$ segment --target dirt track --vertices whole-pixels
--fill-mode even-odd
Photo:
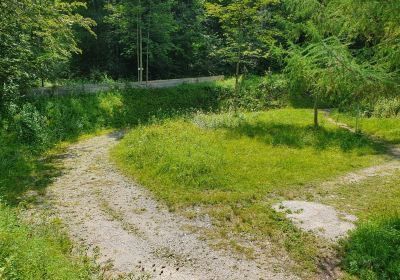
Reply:
[[[116,134],[99,136],[73,144],[61,158],[61,163],[64,167],[64,173],[50,186],[47,197],[59,216],[67,226],[71,236],[77,243],[88,247],[91,254],[98,254],[98,261],[103,266],[111,267],[108,272],[113,276],[131,273],[140,279],[182,279],[186,280],[197,279],[201,280],[214,279],[299,279],[288,270],[289,260],[281,256],[276,258],[267,252],[260,257],[250,260],[238,256],[231,252],[215,249],[191,229],[207,228],[213,230],[210,221],[189,220],[168,211],[163,204],[155,200],[147,190],[125,177],[114,167],[109,158],[109,151],[122,135]],[[400,168],[400,150],[392,146],[391,151],[393,159],[381,165],[371,167],[351,173],[324,183],[327,186],[349,182],[358,183],[371,176],[388,176]],[[351,128],[335,123],[347,129]]]

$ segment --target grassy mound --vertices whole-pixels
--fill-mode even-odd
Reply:
[[[380,152],[380,147],[361,137],[354,135],[350,132],[327,125],[316,130],[309,126],[312,111],[304,110],[283,109],[259,113],[243,114],[235,117],[226,114],[218,115],[200,115],[191,120],[179,120],[163,122],[150,126],[144,126],[132,131],[113,152],[114,157],[123,169],[140,179],[162,197],[172,204],[219,203],[221,199],[234,202],[263,196],[269,192],[306,184],[316,180],[323,180],[350,170],[368,165],[380,159],[375,155]]]
[[[272,210],[271,205],[278,198],[293,198],[291,194],[310,185],[358,168],[364,167],[382,161],[382,148],[363,137],[358,136],[325,122],[321,114],[323,126],[316,130],[310,126],[312,122],[312,111],[304,109],[282,109],[263,112],[240,114],[200,114],[191,118],[170,120],[138,127],[128,134],[112,152],[112,156],[120,168],[150,189],[173,209],[180,209],[187,213],[194,206],[201,206],[221,231],[222,236],[227,232],[254,234],[260,237],[268,236],[287,249],[306,267],[315,265],[314,240],[305,233],[299,232]]]

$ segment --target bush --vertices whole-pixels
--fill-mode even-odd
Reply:
[[[269,74],[264,77],[250,76],[245,78],[241,83],[240,88],[240,92],[237,94],[234,89],[233,85],[223,88],[224,103],[225,107],[230,108],[234,107],[248,111],[256,111],[271,108],[280,108],[287,104],[287,92],[288,94],[287,81],[284,75],[278,74]],[[228,80],[226,84],[230,83],[232,81]]]
[[[35,106],[29,103],[27,103],[22,105],[14,116],[14,120],[12,126],[18,137],[23,143],[38,146],[44,147],[48,145],[48,134],[46,122],[46,117],[42,116]]]
[[[378,117],[388,118],[389,117],[400,117],[400,98],[392,98],[390,99],[386,98],[378,101],[374,107],[373,114],[373,116]]]
[[[396,216],[383,218],[377,221],[363,223],[350,235],[349,239],[344,242],[344,249],[345,255],[343,264],[346,271],[363,279],[368,280],[388,279],[393,280],[400,279],[400,215],[394,215]]]

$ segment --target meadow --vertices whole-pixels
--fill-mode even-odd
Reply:
[[[76,94],[64,96],[29,96],[17,112],[4,120],[0,136],[0,190],[2,198],[2,209],[0,213],[1,258],[2,276],[8,278],[16,274],[17,279],[88,279],[105,277],[92,260],[84,257],[85,251],[78,254],[72,253],[73,245],[65,234],[62,221],[40,216],[35,223],[20,217],[36,201],[30,201],[25,194],[30,191],[44,194],[48,185],[63,171],[57,163],[58,156],[71,142],[116,130],[129,130],[128,134],[112,152],[112,157],[121,170],[150,190],[172,210],[192,219],[208,215],[217,230],[201,232],[205,238],[217,241],[218,248],[230,248],[248,258],[254,257],[254,250],[235,241],[234,236],[250,238],[253,242],[272,242],[275,254],[288,254],[294,262],[293,269],[304,277],[310,277],[321,271],[321,259],[339,255],[350,280],[355,274],[362,279],[379,279],[383,275],[388,279],[395,279],[397,263],[388,261],[387,256],[396,254],[391,250],[397,241],[397,232],[398,177],[371,178],[356,188],[344,184],[325,189],[321,184],[351,171],[386,162],[390,159],[385,145],[373,141],[366,136],[339,128],[325,119],[324,113],[320,113],[321,126],[317,129],[312,126],[313,110],[294,107],[309,105],[309,100],[299,98],[292,101],[285,93],[265,87],[271,80],[258,78],[247,81],[243,94],[232,101],[233,80],[213,84],[187,85],[172,89],[152,90],[135,90],[94,94]],[[309,233],[300,231],[283,215],[272,210],[271,205],[285,199],[319,201],[360,217],[359,229],[337,248],[329,246],[322,240]],[[368,130],[364,123],[376,122],[373,118],[362,120],[364,133],[377,135],[373,127],[379,130],[381,138],[397,144],[397,118],[378,119],[386,126],[374,125]],[[353,120],[350,116],[333,114],[336,119],[351,124]],[[388,238],[376,240],[376,233]],[[373,244],[375,249],[365,251]]]
[[[192,218],[202,215],[210,216],[218,232],[207,233],[215,238],[224,239],[232,232],[239,236],[248,235],[253,236],[253,240],[273,240],[278,251],[286,250],[300,265],[298,269],[302,273],[317,273],[320,259],[329,252],[324,243],[309,234],[297,230],[281,215],[273,211],[271,206],[278,201],[288,199],[310,199],[320,183],[351,171],[384,162],[387,158],[384,146],[373,142],[365,137],[337,127],[327,121],[320,115],[322,125],[318,130],[312,127],[312,110],[287,108],[247,113],[196,114],[183,118],[161,121],[133,129],[112,152],[113,159],[123,171],[148,188],[158,197],[167,203],[170,209]],[[229,244],[221,244],[251,256],[251,249]],[[198,207],[202,209],[199,214],[192,210]]]

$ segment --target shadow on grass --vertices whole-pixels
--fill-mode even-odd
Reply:
[[[316,150],[324,150],[330,148],[338,148],[345,152],[350,152],[356,150],[369,153],[378,154],[382,154],[387,152],[387,148],[383,145],[372,141],[365,137],[340,128],[334,129],[327,129],[321,126],[316,129],[311,126],[304,126],[292,124],[284,124],[278,123],[257,121],[256,123],[242,122],[237,126],[233,127],[221,127],[228,130],[228,137],[236,137],[245,136],[253,138],[263,143],[276,146],[280,145],[298,149],[310,147]]]
[[[25,192],[31,190],[35,191],[39,194],[44,193],[46,187],[53,182],[54,179],[61,174],[61,168],[56,165],[57,157],[40,158],[40,154],[32,151],[27,146],[14,142],[8,143],[8,145],[0,147],[0,155],[1,159],[0,164],[0,192],[2,200],[11,206],[17,206],[24,198],[22,197]],[[0,141],[3,145],[5,141]]]

